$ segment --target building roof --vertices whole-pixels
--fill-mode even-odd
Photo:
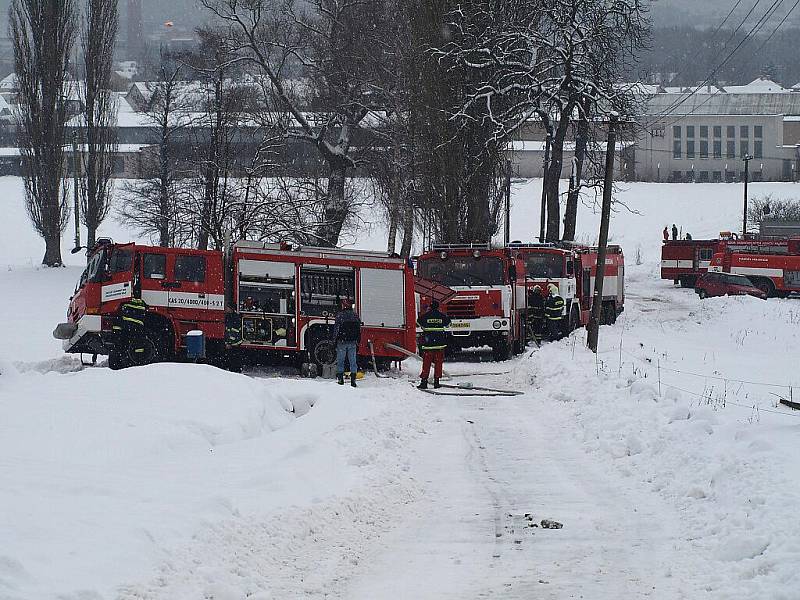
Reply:
[[[790,91],[774,81],[764,78],[759,77],[746,85],[736,86],[724,86],[724,91],[728,93],[747,94],[780,93],[786,93]]]
[[[800,115],[800,94],[784,93],[729,93],[707,94],[700,93],[694,94],[658,94],[646,99],[646,115],[668,114],[668,118],[692,115]]]
[[[18,87],[17,75],[13,72],[0,80],[0,91],[9,91],[16,90]]]
[[[710,94],[721,93],[724,91],[715,85],[698,83],[692,86],[668,86],[664,88],[664,92],[672,94],[687,93],[698,91],[695,93],[701,93]]]

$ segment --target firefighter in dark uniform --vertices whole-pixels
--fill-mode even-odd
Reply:
[[[528,318],[530,330],[530,334],[534,339],[538,345],[541,341],[545,328],[545,299],[543,295],[541,286],[535,285],[528,294]]]
[[[422,329],[423,334],[420,349],[423,354],[423,362],[419,389],[427,389],[431,366],[434,365],[434,388],[440,388],[439,381],[442,375],[444,357],[444,353],[447,347],[447,335],[445,330],[450,324],[451,320],[446,314],[439,310],[439,302],[433,299],[430,309],[418,318],[417,322]]]
[[[548,339],[552,341],[560,339],[563,335],[563,315],[565,304],[564,299],[559,295],[557,286],[553,284],[548,285],[549,295],[545,303],[545,317],[547,328]]]
[[[131,298],[122,304],[120,308],[120,317],[117,324],[111,327],[117,334],[117,343],[122,352],[131,354],[127,357],[134,363],[138,362],[137,355],[141,354],[143,360],[146,349],[145,345],[138,343],[144,339],[146,307],[144,301],[139,298]]]

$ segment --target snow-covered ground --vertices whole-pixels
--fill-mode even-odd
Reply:
[[[518,389],[525,395],[509,398],[450,398],[421,394],[408,384],[418,365],[409,361],[396,379],[365,378],[357,391],[268,370],[240,376],[196,365],[159,365],[113,373],[103,367],[83,368],[75,357],[64,357],[49,332],[62,317],[82,259],[69,254],[69,229],[64,244],[68,269],[37,269],[43,248],[27,223],[16,178],[0,178],[0,197],[6,222],[0,242],[0,325],[5,343],[0,346],[0,599],[138,599],[390,598],[795,599],[800,581],[793,562],[800,552],[800,526],[792,508],[800,502],[800,469],[791,462],[800,432],[800,416],[777,404],[778,396],[797,395],[800,384],[796,361],[800,300],[706,299],[657,279],[662,228],[673,223],[699,238],[738,227],[742,189],[735,185],[625,184],[618,197],[627,205],[613,216],[612,239],[624,246],[628,259],[626,311],[614,327],[603,327],[598,357],[583,349],[583,332],[507,363],[462,362],[448,366],[452,373],[495,373],[466,378],[476,384]],[[539,181],[515,186],[513,239],[531,239],[538,229]],[[798,196],[800,187],[782,184],[752,184],[752,195]],[[577,225],[582,239],[594,239],[599,217],[583,208]],[[379,217],[358,245],[379,249],[384,243]],[[563,530],[531,527],[545,518],[564,523]],[[120,240],[129,237],[111,220],[105,232]]]

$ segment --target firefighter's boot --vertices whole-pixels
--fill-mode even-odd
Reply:
[[[338,385],[344,385],[344,374],[342,373],[338,373],[337,376],[337,381]]]
[[[440,383],[439,378],[434,378],[433,388],[437,389],[441,387]]]
[[[421,379],[420,383],[417,387],[421,390],[425,390],[428,389],[428,380],[426,379]]]
[[[350,383],[351,387],[357,387],[356,382],[357,377],[357,373],[354,372],[350,374]]]

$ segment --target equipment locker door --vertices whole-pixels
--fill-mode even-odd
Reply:
[[[401,328],[405,326],[406,305],[405,300],[405,272],[401,269],[385,269],[364,268],[360,270],[360,317],[366,327],[380,327]]]

